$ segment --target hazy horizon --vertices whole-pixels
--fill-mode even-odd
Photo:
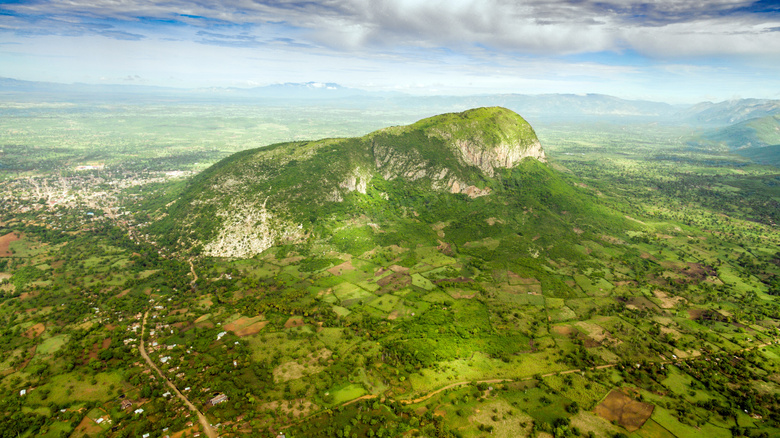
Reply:
[[[97,84],[134,84],[183,88],[222,87],[251,87],[285,83],[332,82],[346,87],[374,91],[396,91],[417,95],[436,95],[585,93],[606,94],[623,98],[682,103],[748,98],[780,98],[780,32],[780,6],[771,1],[712,0],[693,3],[667,0],[618,2],[464,1],[417,2],[396,0],[369,2],[350,0],[322,2],[268,1],[199,2],[99,1],[78,0],[66,3],[32,0],[0,4],[0,58],[4,65],[2,76],[31,81]]]

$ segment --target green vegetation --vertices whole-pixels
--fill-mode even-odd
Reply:
[[[606,437],[775,436],[780,429],[780,305],[778,169],[753,164],[724,150],[701,147],[689,129],[654,125],[612,126],[536,125],[550,163],[525,158],[510,168],[494,166],[491,171],[463,162],[453,144],[465,141],[484,154],[505,141],[533,145],[536,134],[524,120],[501,108],[432,117],[406,127],[388,128],[360,138],[288,143],[239,153],[185,181],[178,177],[139,180],[113,193],[121,174],[102,168],[78,177],[61,161],[44,159],[53,143],[41,144],[39,175],[4,173],[0,233],[0,429],[7,436],[155,436],[203,433],[194,417],[141,357],[137,346],[143,341],[152,362],[226,436],[348,436],[602,436]],[[219,236],[233,206],[241,214],[235,230],[288,230],[253,257],[208,256],[209,238]],[[62,180],[93,188],[66,202],[41,192],[43,186]],[[119,123],[132,132],[150,123],[175,124],[194,115],[134,117]],[[181,148],[182,162],[160,160],[174,170],[196,170],[192,160],[216,160],[228,150],[204,158]],[[475,189],[462,193],[434,177],[442,172]],[[34,142],[43,128],[31,117],[24,142]],[[215,118],[216,138],[240,121]],[[100,132],[103,122],[83,113],[82,124]],[[111,148],[99,151],[109,163],[126,163]],[[138,162],[155,160],[148,149],[138,149]],[[264,222],[257,213],[262,205],[276,216]],[[186,125],[169,132],[196,136]],[[72,116],[50,125],[55,134]],[[240,135],[234,147],[255,145]],[[208,402],[222,393],[228,399],[213,406]],[[95,203],[116,193],[109,206]]]

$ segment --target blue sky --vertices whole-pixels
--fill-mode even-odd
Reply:
[[[215,1],[85,0],[0,0],[0,76],[37,81],[99,83],[128,83],[181,87],[246,87],[288,82],[334,82],[350,87],[421,94],[538,93],[603,93],[629,98],[683,102],[751,97],[780,99],[780,1],[705,0],[605,1],[477,0],[328,0],[324,1],[254,0]]]

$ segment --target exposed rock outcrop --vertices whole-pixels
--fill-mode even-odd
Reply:
[[[245,258],[254,256],[279,243],[285,243],[298,242],[305,237],[302,226],[278,220],[266,209],[267,198],[260,207],[256,207],[247,203],[234,203],[230,209],[220,212],[219,216],[224,218],[223,224],[216,238],[205,244],[203,253],[208,256]]]
[[[546,156],[539,141],[535,140],[531,145],[525,146],[514,144],[507,144],[503,143],[490,147],[481,147],[472,141],[464,140],[455,140],[454,143],[460,152],[462,158],[466,164],[476,166],[488,176],[493,176],[495,168],[510,168],[514,166],[523,159],[528,157],[536,159],[542,162],[546,162]]]

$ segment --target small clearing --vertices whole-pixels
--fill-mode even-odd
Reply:
[[[447,292],[452,298],[457,299],[471,299],[475,297],[476,296],[476,292],[472,291],[466,291],[458,289],[450,289],[452,290],[447,290]]]
[[[584,321],[579,321],[574,324],[587,332],[588,336],[597,342],[603,344],[604,343],[615,346],[620,344],[623,342],[616,338],[609,332],[602,327],[596,324]]]
[[[318,373],[325,369],[323,362],[328,362],[332,354],[330,350],[324,348],[312,353],[301,361],[291,361],[281,364],[273,370],[274,382],[286,382],[292,380],[298,379],[304,376]]]
[[[27,329],[23,335],[25,337],[31,339],[36,338],[42,334],[45,330],[45,326],[43,323],[39,323],[34,325]]]
[[[253,335],[258,333],[268,324],[268,320],[264,320],[264,315],[260,315],[251,318],[243,316],[231,322],[224,325],[225,329],[232,332],[237,336],[242,337]],[[203,317],[196,319],[196,323],[200,321]]]
[[[260,408],[269,411],[276,411],[278,408],[283,414],[292,415],[297,418],[305,417],[318,410],[320,408],[309,400],[301,399],[294,400],[287,400],[275,401],[263,404]]]
[[[299,316],[291,316],[285,323],[284,327],[287,328],[291,328],[303,326],[304,324],[303,318]]]
[[[357,269],[352,265],[351,261],[347,261],[343,263],[328,269],[327,272],[331,273],[332,275],[337,276],[341,275],[344,273],[352,272]]]
[[[670,296],[666,293],[660,290],[655,289],[653,292],[654,296],[659,299],[661,303],[660,307],[664,309],[670,309],[675,307],[679,303],[684,303],[688,301],[681,297]]]
[[[76,428],[71,436],[77,437],[82,436],[95,436],[103,432],[102,428],[86,415],[82,420]]]
[[[21,235],[15,232],[12,232],[7,234],[0,237],[0,257],[9,257],[13,254],[10,251],[10,244],[13,242],[21,239]]]
[[[594,413],[611,422],[613,421],[631,432],[635,431],[642,427],[652,414],[654,409],[653,405],[648,403],[640,402],[631,398],[623,392],[618,390],[612,390],[602,402],[594,408]]]

